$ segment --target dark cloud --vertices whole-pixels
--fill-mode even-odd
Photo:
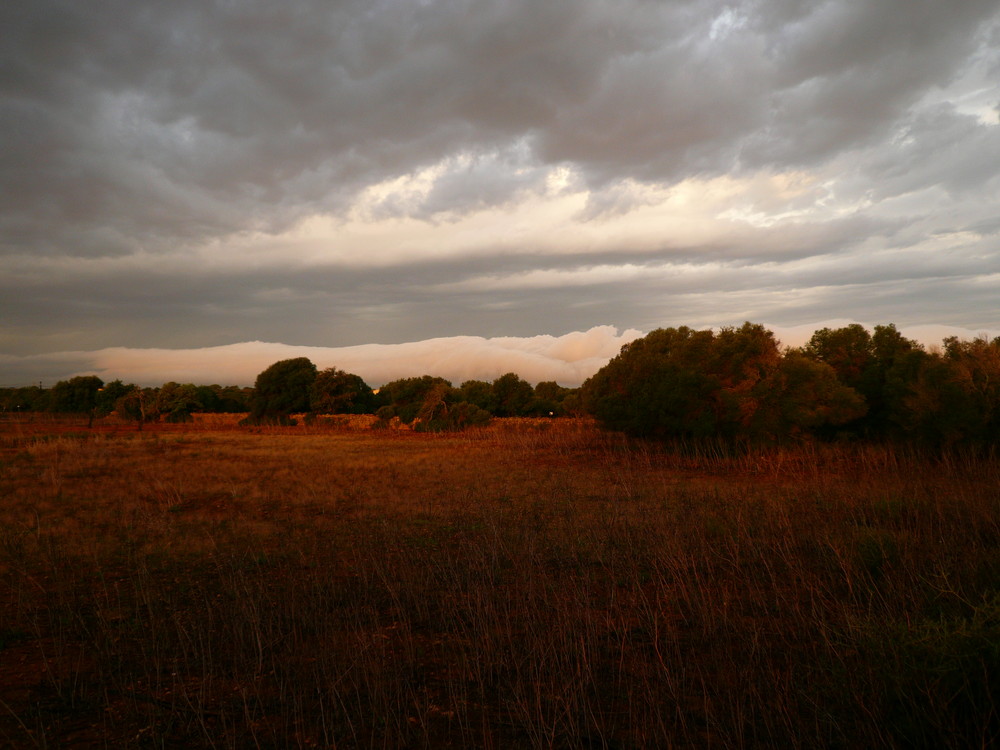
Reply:
[[[714,1],[674,4],[630,3],[437,2],[253,3],[74,3],[45,0],[4,9],[3,185],[14,200],[5,208],[37,248],[84,254],[123,252],[130,242],[183,240],[250,229],[279,230],[311,211],[338,209],[353,189],[460,152],[527,142],[537,160],[574,163],[593,180],[676,179],[695,173],[723,173],[740,161],[745,167],[807,165],[855,142],[873,140],[930,86],[946,83],[976,44],[975,29],[997,9],[989,0],[947,4],[896,2],[799,4],[761,3],[739,12]],[[467,204],[506,199],[507,191],[495,188]],[[455,177],[447,175],[434,198],[450,199]],[[120,233],[118,241],[100,234],[109,227]]]
[[[0,349],[24,353],[113,345],[207,346],[267,338],[291,344],[413,340],[435,335],[564,333],[609,323],[647,329],[663,323],[730,323],[755,315],[791,324],[794,316],[860,316],[931,322],[1000,325],[988,292],[995,279],[1000,150],[1000,13],[995,0],[958,2],[761,0],[753,3],[572,0],[348,0],[173,2],[34,0],[0,7]],[[301,221],[332,216],[326,238],[302,238]],[[466,219],[492,211],[500,217],[480,225]]]

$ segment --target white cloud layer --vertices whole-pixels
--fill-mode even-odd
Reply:
[[[599,326],[586,331],[553,336],[486,338],[466,336],[442,338],[391,345],[363,345],[335,348],[254,342],[187,350],[112,348],[89,352],[81,351],[15,357],[0,354],[0,367],[15,380],[20,372],[38,374],[48,386],[58,380],[84,374],[98,375],[106,382],[116,379],[154,387],[170,381],[200,384],[252,385],[258,373],[278,360],[307,356],[320,369],[335,367],[357,374],[374,387],[399,378],[429,375],[443,377],[457,386],[468,379],[491,381],[510,371],[530,382],[553,381],[572,388],[579,385],[617,355],[623,345],[645,334],[633,329],[619,331],[611,326]],[[979,331],[947,326],[920,326],[902,329],[902,334],[928,346],[938,346],[946,335],[969,339],[979,336],[1000,337],[1000,331]],[[856,321],[837,319],[810,326],[770,327],[784,346],[801,346],[821,327],[841,327]],[[27,379],[1,385],[28,385]]]

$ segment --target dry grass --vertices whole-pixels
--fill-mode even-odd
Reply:
[[[1000,470],[994,461],[967,458],[933,462],[884,448],[815,448],[730,455],[720,446],[659,447],[599,434],[587,422],[501,420],[487,430],[454,435],[423,435],[329,424],[241,431],[224,424],[125,432],[3,424],[0,444],[0,742],[13,747],[429,747],[538,748],[749,747],[988,747],[1000,730],[994,699],[1000,654]]]

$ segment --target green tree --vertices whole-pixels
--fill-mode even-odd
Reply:
[[[760,325],[746,322],[740,328],[724,327],[714,336],[708,367],[717,379],[718,389],[714,397],[717,424],[723,432],[744,433],[748,431],[764,397],[769,391],[768,379],[776,373],[781,360],[779,346],[772,332]]]
[[[905,407],[904,400],[916,378],[922,363],[927,356],[921,345],[914,341],[903,337],[893,324],[875,326],[872,336],[873,361],[859,391],[868,403],[868,414],[863,425],[872,437],[903,437],[900,427],[903,422],[902,413]]]
[[[456,396],[458,400],[469,403],[485,411],[492,413],[495,408],[495,404],[492,384],[481,380],[470,380],[462,383]]]
[[[871,437],[882,437],[894,433],[899,422],[903,396],[909,391],[910,380],[914,377],[913,364],[920,356],[913,353],[922,351],[919,344],[902,336],[893,324],[875,326],[872,335],[858,323],[837,329],[824,328],[817,331],[803,350],[806,355],[831,366],[841,383],[855,389],[863,398],[867,406],[866,413],[844,426],[844,430]]]
[[[491,415],[473,404],[454,400],[457,391],[445,382],[437,383],[425,393],[424,399],[418,412],[412,423],[416,431],[426,432],[459,431],[469,427],[486,425],[490,420]]]
[[[462,400],[462,390],[453,388],[449,382],[441,377],[425,376],[401,379],[386,384],[378,391],[378,400],[382,404],[377,413],[383,426],[396,417],[403,423],[412,425],[416,431],[453,431],[488,424],[491,414],[471,402]]]
[[[947,448],[958,445],[993,445],[1000,441],[1000,338],[990,341],[984,337],[965,342],[953,337],[944,340],[944,352],[922,358],[917,376],[903,400],[906,408],[904,420],[910,431],[926,444],[940,448]]]
[[[713,400],[720,387],[719,379],[709,371],[714,337],[711,330],[697,331],[683,326],[679,328],[656,329],[646,336],[624,345],[618,355],[583,384],[584,407],[605,427],[638,436],[701,436],[714,434],[717,425]]]
[[[842,423],[864,413],[863,403],[854,391],[838,382],[833,368],[800,355],[783,357],[773,333],[758,324],[746,323],[739,327],[724,327],[716,334],[709,330],[695,331],[686,327],[657,330],[623,347],[622,352],[583,385],[584,404],[603,426],[640,436],[671,437],[698,437],[714,435],[735,439],[776,440],[804,433],[821,425]]]
[[[51,390],[49,407],[50,411],[65,413],[85,413],[89,416],[88,427],[92,424],[98,405],[98,394],[104,383],[98,376],[78,376],[65,381],[58,382]]]
[[[534,387],[534,412],[544,416],[560,416],[565,415],[564,400],[572,393],[572,389],[566,388],[559,385],[554,381],[541,381]]]
[[[280,424],[295,423],[290,419],[291,414],[310,411],[310,392],[317,375],[317,367],[307,358],[301,357],[276,362],[260,373],[256,380],[250,404],[251,412],[244,422],[250,424]]]
[[[449,431],[460,431],[472,427],[479,427],[487,425],[491,419],[491,413],[469,402],[457,402],[449,405],[446,413],[442,419],[429,427],[437,427],[442,430]]]
[[[420,377],[405,378],[392,381],[382,386],[378,393],[379,417],[385,422],[397,416],[404,424],[411,424],[425,406],[428,399],[434,400],[441,393],[450,394],[452,383],[442,378],[425,375]]]
[[[318,373],[310,391],[311,412],[327,414],[359,414],[372,413],[375,408],[375,396],[372,390],[360,376],[334,368],[328,368]]]
[[[117,401],[136,387],[134,384],[125,385],[119,378],[104,385],[98,392],[96,396],[96,410],[98,415],[108,415],[114,411]]]
[[[501,376],[494,381],[492,385],[494,407],[493,414],[499,417],[508,417],[525,416],[530,412],[534,398],[534,391],[531,385],[511,371]]]
[[[190,422],[192,413],[203,409],[202,403],[199,397],[199,388],[193,384],[180,384],[172,381],[162,385],[158,390],[155,405],[157,413],[165,416],[165,420],[169,422]]]
[[[221,389],[219,385],[195,385],[194,397],[198,404],[198,411],[209,413],[216,413],[220,411],[220,398],[219,393]]]
[[[249,411],[251,398],[253,393],[253,389],[232,385],[223,387],[217,385],[213,385],[209,387],[215,392],[217,400],[217,411],[223,413],[237,413]]]
[[[774,371],[769,375],[762,389],[762,401],[749,428],[751,436],[759,440],[778,441],[788,437],[797,438],[831,426],[835,427],[849,423],[864,415],[866,408],[864,400],[856,390],[842,384],[831,366],[800,353],[792,351],[785,354]]]
[[[804,349],[806,354],[831,366],[842,383],[856,389],[865,395],[863,386],[866,372],[874,359],[874,348],[871,335],[861,324],[851,324],[837,329],[824,328],[816,330]]]
[[[50,391],[39,386],[29,386],[27,387],[0,389],[0,411],[11,412],[22,412],[45,411],[49,410]]]
[[[141,432],[145,423],[155,421],[159,416],[155,406],[157,398],[157,389],[149,388],[141,388],[133,386],[126,393],[117,399],[114,410],[119,417],[136,422]]]

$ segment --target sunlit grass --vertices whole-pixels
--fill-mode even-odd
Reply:
[[[10,746],[407,747],[988,746],[1000,728],[993,699],[1000,662],[1000,470],[994,461],[964,457],[933,461],[890,448],[817,446],[767,451],[738,451],[712,444],[661,446],[598,433],[585,421],[500,421],[486,430],[446,436],[319,425],[240,431],[225,427],[47,435],[11,427],[0,435],[0,734]]]

